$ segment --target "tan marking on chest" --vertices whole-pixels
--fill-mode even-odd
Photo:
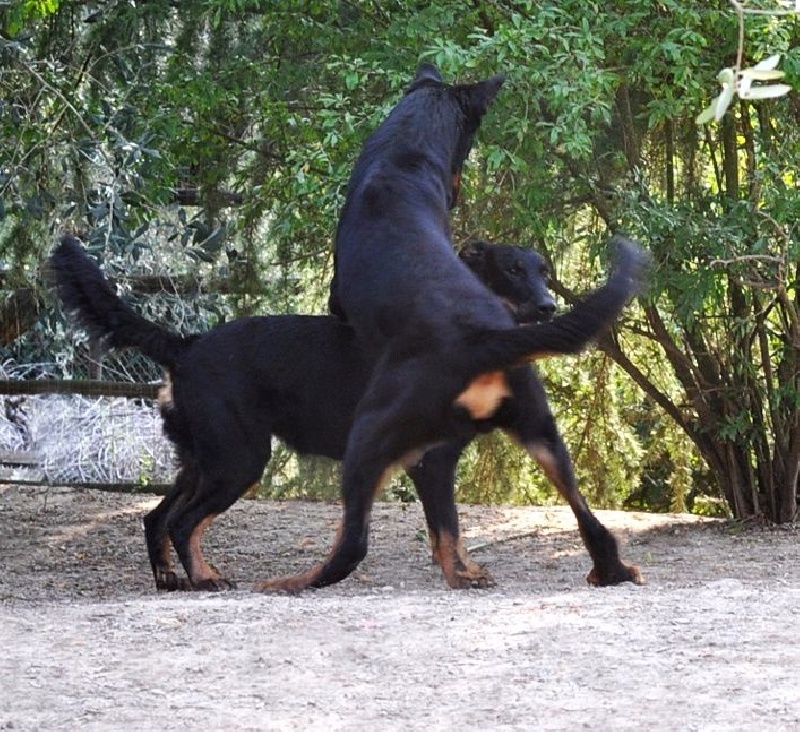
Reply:
[[[478,376],[469,385],[455,400],[456,405],[464,407],[469,413],[473,419],[485,419],[493,415],[502,400],[511,394],[503,371],[495,371]]]

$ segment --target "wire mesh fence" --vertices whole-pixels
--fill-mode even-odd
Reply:
[[[0,480],[105,486],[152,486],[170,484],[177,470],[174,449],[163,433],[162,423],[154,397],[154,384],[160,381],[163,368],[134,349],[106,351],[102,343],[94,343],[61,312],[58,301],[45,291],[39,291],[31,317],[23,323],[17,297],[7,319],[0,309],[0,326],[5,320],[20,325],[6,333],[0,327]],[[230,283],[230,270],[223,262],[213,266],[187,260],[185,247],[164,237],[153,237],[152,246],[141,247],[134,258],[110,248],[91,252],[98,259],[113,290],[147,319],[176,332],[198,333],[235,315],[240,294]],[[13,294],[4,281],[0,283],[0,305]]]
[[[174,477],[176,466],[173,447],[163,434],[157,403],[153,398],[96,395],[97,381],[94,394],[0,394],[0,456],[3,467],[0,478],[9,481],[105,486],[153,488],[169,484]],[[112,383],[108,387],[121,386],[136,387],[134,384]],[[0,369],[0,376],[8,376],[10,369]],[[80,389],[81,382],[77,381],[69,386]],[[43,383],[36,381],[31,386],[40,387]],[[146,384],[143,392],[153,392]]]
[[[168,483],[174,472],[174,458],[170,443],[164,438],[157,406],[150,400],[134,400],[123,398],[71,396],[37,396],[31,406],[30,425],[32,446],[38,455],[45,480],[52,484],[129,484],[145,486]]]

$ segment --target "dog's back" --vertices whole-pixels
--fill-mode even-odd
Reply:
[[[342,456],[355,407],[366,386],[370,368],[350,328],[331,316],[280,315],[243,318],[221,325],[204,334],[183,337],[141,317],[119,298],[96,264],[74,237],[65,236],[49,259],[45,270],[67,312],[96,340],[112,348],[137,348],[166,368],[165,384],[159,399],[166,435],[174,442],[182,460],[203,461],[202,454],[207,447],[218,453],[221,445],[234,443],[236,435],[249,444],[245,448],[260,454],[269,449],[269,436],[275,434],[299,452],[311,452],[337,458]]]
[[[455,255],[450,236],[449,211],[455,200],[457,179],[481,119],[504,80],[498,76],[473,85],[450,87],[442,84],[435,71],[423,66],[409,90],[378,129],[367,140],[351,176],[336,235],[336,268],[330,296],[354,327],[362,343],[378,352],[387,342],[407,332],[408,325],[449,336],[448,322],[439,322],[451,314],[453,301],[461,308],[458,317],[463,324],[472,320],[485,327],[514,327],[506,309]]]
[[[215,442],[224,431],[245,435],[245,439],[264,441],[265,436],[275,435],[296,451],[341,459],[357,402],[365,390],[371,369],[355,339],[352,329],[331,316],[281,315],[243,318],[221,325],[196,339],[184,354],[173,376],[170,402],[164,409],[165,419],[185,425],[189,422],[192,445],[203,445],[205,433],[212,429]],[[184,450],[197,449],[183,443]]]
[[[449,217],[461,169],[478,126],[504,79],[497,76],[475,84],[452,86],[444,84],[435,69],[423,65],[406,95],[366,142],[349,181],[346,201],[341,213],[336,238],[336,266],[331,298],[355,329],[360,341],[375,354],[398,347],[403,351],[424,348],[443,357],[431,367],[451,370],[454,389],[462,389],[480,374],[508,368],[526,358],[578,352],[610,326],[638,287],[644,262],[639,249],[629,241],[619,242],[617,268],[605,287],[580,306],[574,317],[562,317],[546,327],[516,328],[506,308],[453,253]]]

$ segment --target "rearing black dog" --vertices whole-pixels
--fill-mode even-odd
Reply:
[[[167,368],[167,382],[160,399],[165,431],[178,450],[179,472],[166,497],[145,518],[145,538],[156,586],[160,589],[224,589],[231,586],[202,556],[201,537],[215,516],[227,510],[261,475],[270,456],[271,435],[276,435],[296,451],[342,459],[357,403],[364,392],[372,368],[349,327],[330,316],[285,315],[243,318],[220,326],[203,335],[184,338],[142,318],[120,300],[76,239],[65,236],[46,266],[66,310],[96,339],[114,348],[136,347]],[[556,308],[547,287],[547,270],[542,256],[532,251],[508,245],[473,242],[462,249],[459,256],[505,301],[519,324],[549,319]],[[456,443],[434,450],[409,471],[429,522],[434,557],[438,560],[439,532],[459,536],[458,516],[453,512],[444,528],[439,523],[441,497],[452,504],[454,472],[463,444]],[[172,564],[170,542],[175,548],[189,580],[179,577]],[[472,573],[486,584],[492,581],[476,567]]]
[[[508,431],[537,460],[573,510],[594,566],[586,579],[598,585],[641,580],[638,569],[620,562],[616,540],[592,513],[576,485],[569,455],[557,430],[540,383],[531,368],[517,366],[525,360],[550,354],[575,352],[609,328],[639,285],[645,260],[637,246],[625,240],[618,241],[617,266],[608,283],[567,314],[545,324],[517,328],[505,307],[453,253],[448,215],[457,195],[461,169],[481,120],[504,80],[499,75],[475,84],[448,86],[434,67],[423,65],[403,98],[365,143],[350,179],[336,237],[336,271],[331,293],[331,308],[344,314],[376,365],[363,399],[359,403],[343,464],[343,522],[326,562],[298,575],[266,581],[260,589],[289,591],[328,585],[347,577],[366,555],[369,518],[374,496],[394,465],[407,464],[433,445],[469,440],[479,430],[491,425]],[[477,581],[474,565],[467,565],[459,538],[441,529],[436,553],[451,587],[469,587]],[[448,495],[433,504],[433,523],[445,527],[455,509]]]

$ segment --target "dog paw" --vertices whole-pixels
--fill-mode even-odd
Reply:
[[[590,585],[602,587],[616,585],[625,582],[631,582],[637,585],[642,585],[646,583],[640,569],[635,565],[628,565],[621,562],[617,565],[612,567],[600,568],[596,566],[587,574],[586,580]]]
[[[449,575],[444,575],[449,586],[453,589],[488,589],[496,586],[496,582],[490,573],[482,567],[476,565],[466,570],[457,570]]]
[[[294,594],[300,592],[309,588],[309,583],[298,577],[283,577],[257,582],[253,585],[253,590],[257,592],[270,593],[275,593]]]
[[[236,589],[236,583],[230,580],[220,577],[216,578],[211,578],[200,580],[194,583],[192,587],[195,591],[213,591],[211,592],[227,591]]]
[[[323,565],[316,565],[303,573],[261,581],[254,584],[253,590],[258,592],[273,593],[297,593],[310,588],[322,586],[331,583],[327,582],[318,584],[323,573]]]
[[[190,591],[194,588],[187,577],[179,576],[172,570],[166,571],[159,571],[155,579],[157,590],[170,592],[177,591]]]

